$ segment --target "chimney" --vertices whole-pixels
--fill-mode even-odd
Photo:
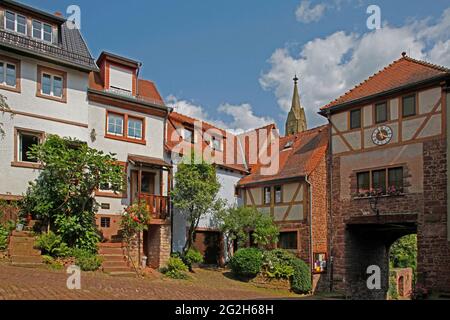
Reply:
[[[58,11],[53,14],[58,17],[63,17],[62,13]]]

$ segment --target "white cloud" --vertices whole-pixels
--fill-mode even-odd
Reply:
[[[312,6],[310,1],[306,0],[303,0],[298,7],[295,12],[297,20],[303,23],[307,23],[316,22],[320,20],[324,14],[327,8],[327,5],[323,3],[318,4],[314,6]]]
[[[166,98],[167,106],[174,108],[174,111],[215,125],[220,128],[236,133],[242,132],[276,122],[274,120],[268,117],[260,117],[255,115],[250,104],[242,104],[238,105],[226,104],[219,105],[218,111],[231,117],[231,121],[227,121],[211,118],[203,106],[198,105],[191,101],[177,99],[175,96],[171,95]]]
[[[446,9],[440,19],[433,21],[429,19],[417,22],[407,23],[403,26],[395,27],[385,24],[382,29],[362,34],[348,33],[341,31],[336,32],[324,38],[318,38],[308,42],[296,53],[284,48],[276,49],[269,60],[270,69],[260,77],[260,83],[264,89],[273,91],[284,114],[289,110],[292,97],[293,84],[291,80],[295,73],[300,74],[300,89],[302,96],[302,104],[306,109],[310,126],[323,123],[324,119],[317,115],[319,108],[339,96],[401,56],[401,52],[405,51],[413,58],[428,60],[433,63],[450,66],[450,27],[450,9]]]

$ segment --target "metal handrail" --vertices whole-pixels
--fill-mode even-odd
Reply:
[[[49,44],[23,36],[2,30],[0,30],[0,41],[11,44],[15,45],[24,49],[27,49],[39,52],[40,53],[50,54],[59,57],[67,58],[67,59],[91,65],[95,63],[94,59],[90,57],[66,50],[57,45]]]

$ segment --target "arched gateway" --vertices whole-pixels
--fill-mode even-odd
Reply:
[[[389,284],[389,249],[393,242],[407,234],[418,233],[418,273],[417,286],[429,292],[450,292],[450,232],[447,208],[447,119],[450,102],[449,84],[450,80],[450,70],[410,58],[405,55],[349,92],[321,109],[321,114],[328,118],[332,129],[330,136],[331,153],[329,162],[331,206],[329,218],[330,231],[330,250],[333,260],[330,270],[331,286],[333,290],[344,291],[353,299],[385,299]],[[367,285],[367,268],[374,265],[381,268],[381,289],[370,290]]]

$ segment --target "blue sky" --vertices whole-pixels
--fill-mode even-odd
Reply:
[[[249,129],[274,120],[283,129],[292,89],[292,78],[296,72],[300,73],[302,102],[306,109],[310,126],[321,124],[323,120],[315,114],[320,106],[335,98],[406,51],[414,57],[430,60],[436,63],[450,65],[450,10],[445,11],[450,5],[449,0],[417,1],[406,0],[386,1],[343,0],[320,1],[284,0],[230,0],[226,1],[198,0],[133,0],[123,1],[77,0],[21,0],[23,2],[51,12],[60,11],[64,13],[69,5],[76,4],[81,8],[82,32],[94,56],[105,50],[143,61],[142,77],[153,80],[168,103],[176,107],[178,111],[210,121],[230,129]],[[383,24],[382,30],[372,31],[366,27],[367,7],[371,4],[380,5]]]

